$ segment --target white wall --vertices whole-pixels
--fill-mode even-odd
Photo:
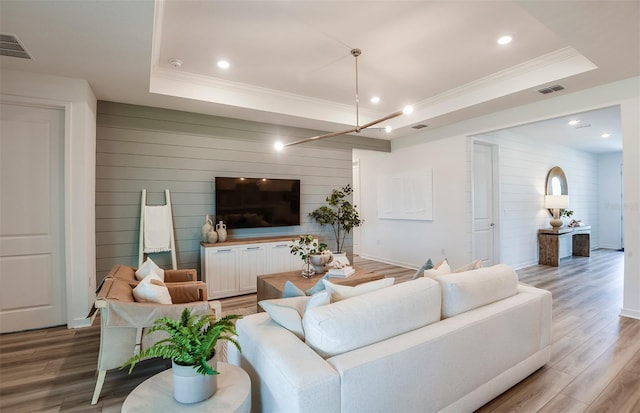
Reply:
[[[544,198],[547,174],[552,167],[557,166],[562,167],[567,179],[570,202],[568,209],[575,211],[572,218],[581,220],[592,227],[591,236],[591,249],[599,247],[598,181],[598,159],[596,155],[555,144],[542,144],[507,131],[477,135],[478,139],[499,145],[500,207],[500,262],[519,268],[537,264],[538,258],[537,230],[549,226],[550,215],[544,207]],[[563,256],[572,254],[569,241]],[[569,219],[563,218],[567,224]]]
[[[640,120],[639,116],[640,110],[640,82],[636,77],[636,82],[629,85],[629,90],[635,93],[634,97],[623,101],[621,107],[621,112],[623,139],[624,213],[624,217],[625,277],[622,315],[640,319],[640,230],[640,171]]]
[[[416,268],[428,258],[439,260],[446,257],[453,267],[461,266],[478,257],[473,257],[470,236],[470,223],[472,206],[470,158],[472,151],[467,149],[470,142],[464,135],[404,148],[389,154],[376,154],[365,151],[355,151],[354,157],[360,161],[362,191],[365,197],[361,202],[366,223],[362,228],[363,247],[360,255]],[[597,249],[599,232],[597,206],[598,198],[598,164],[596,155],[552,144],[542,145],[505,131],[475,136],[477,140],[499,144],[500,216],[500,262],[519,268],[538,263],[537,229],[549,226],[549,214],[543,206],[547,172],[554,166],[562,167],[569,183],[570,209],[574,210],[574,217],[592,226],[591,247]],[[422,167],[434,169],[434,220],[428,221],[380,220],[377,216],[377,187],[384,169],[382,165],[391,165],[394,173]]]
[[[88,83],[84,80],[5,70],[1,70],[0,75],[1,92],[4,96],[21,102],[59,107],[65,111],[65,145],[64,149],[65,167],[64,197],[65,209],[65,259],[67,314],[67,325],[71,328],[87,326],[91,323],[87,316],[95,300],[95,231],[94,227],[95,167],[95,126],[97,101]]]
[[[413,135],[393,140],[390,158],[401,165],[399,154],[412,154],[411,159],[419,158],[422,162],[435,162],[433,158],[449,156],[454,147],[468,154],[468,148],[460,146],[460,140],[464,137],[477,135],[522,124],[620,104],[623,136],[624,160],[624,186],[625,282],[623,315],[640,318],[640,230],[640,182],[640,124],[638,116],[640,112],[640,79],[636,77],[575,93],[568,93],[532,104],[518,107],[432,130],[424,130]],[[416,247],[410,243],[417,239],[426,240],[429,236],[425,234],[426,225],[401,225],[406,236],[396,235],[399,240],[407,239],[404,245],[385,251],[385,258],[391,262],[404,262],[417,265],[433,251],[419,252],[420,256],[409,258],[396,251],[405,250],[417,253]],[[457,244],[463,252],[470,243],[470,231],[457,224],[447,230],[438,229],[432,232],[428,242],[430,249],[438,243]],[[469,221],[470,213],[458,205],[438,205],[438,211],[456,215],[457,219]],[[378,230],[379,226],[367,221],[362,229],[362,237],[376,240],[389,235]],[[459,174],[458,168],[468,168],[460,159],[461,153],[457,151],[447,163],[452,174]],[[464,181],[458,180],[457,184],[447,189],[459,195],[447,195],[456,199],[463,190],[458,187]],[[568,177],[570,185],[586,181],[587,176]],[[465,252],[447,254],[453,260],[464,259]],[[441,146],[430,146],[439,140],[452,141]],[[379,253],[379,249],[370,251],[363,248],[362,255]],[[599,218],[596,214],[587,217],[595,223]],[[448,223],[456,220],[450,217],[443,219]],[[446,148],[446,152],[437,152],[437,148]]]
[[[623,211],[621,195],[622,195],[622,152],[603,154],[599,156],[598,187],[598,207],[600,226],[600,233],[599,246],[602,248],[619,249],[622,247],[622,215]]]
[[[361,240],[361,256],[382,261],[410,267],[417,267],[423,264],[426,259],[440,260],[446,257],[453,266],[463,265],[471,254],[470,228],[470,189],[467,156],[467,139],[462,136],[398,150],[390,154],[374,153],[370,151],[354,150],[354,159],[360,163],[360,209],[365,222],[360,230]],[[433,169],[433,221],[378,219],[378,196],[385,196],[378,193],[378,184],[384,169],[398,174],[419,172],[427,169]]]

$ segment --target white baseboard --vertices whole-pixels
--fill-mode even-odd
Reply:
[[[385,258],[373,256],[365,254],[358,255],[362,258],[376,261],[392,265],[403,267],[408,269],[412,269],[417,270],[418,267],[414,265],[387,259]]]
[[[620,313],[620,316],[628,317],[629,318],[640,319],[640,310],[636,310],[625,308],[623,308]]]

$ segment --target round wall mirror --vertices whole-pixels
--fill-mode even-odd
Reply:
[[[568,195],[568,186],[566,177],[562,169],[556,166],[551,169],[548,173],[546,181],[546,195]]]

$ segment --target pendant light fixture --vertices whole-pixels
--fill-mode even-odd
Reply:
[[[410,114],[413,110],[412,106],[407,106],[402,110],[397,111],[376,120],[367,123],[363,125],[359,125],[359,93],[358,70],[358,57],[361,55],[362,51],[356,48],[351,50],[351,54],[355,59],[355,93],[356,115],[356,126],[350,129],[342,131],[329,133],[317,136],[307,138],[287,143],[276,142],[274,146],[276,150],[281,150],[285,147],[296,145],[346,134],[353,133],[358,133],[365,129],[386,121],[397,117],[403,114]]]

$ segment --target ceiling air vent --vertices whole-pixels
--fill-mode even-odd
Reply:
[[[564,90],[564,87],[560,85],[555,85],[546,88],[540,89],[537,91],[542,94],[547,94],[558,91],[563,90]]]
[[[16,37],[12,35],[0,34],[0,55],[21,58],[28,59],[32,59]]]
[[[428,127],[428,125],[424,124],[418,124],[413,126],[412,127],[412,128],[417,130]]]

